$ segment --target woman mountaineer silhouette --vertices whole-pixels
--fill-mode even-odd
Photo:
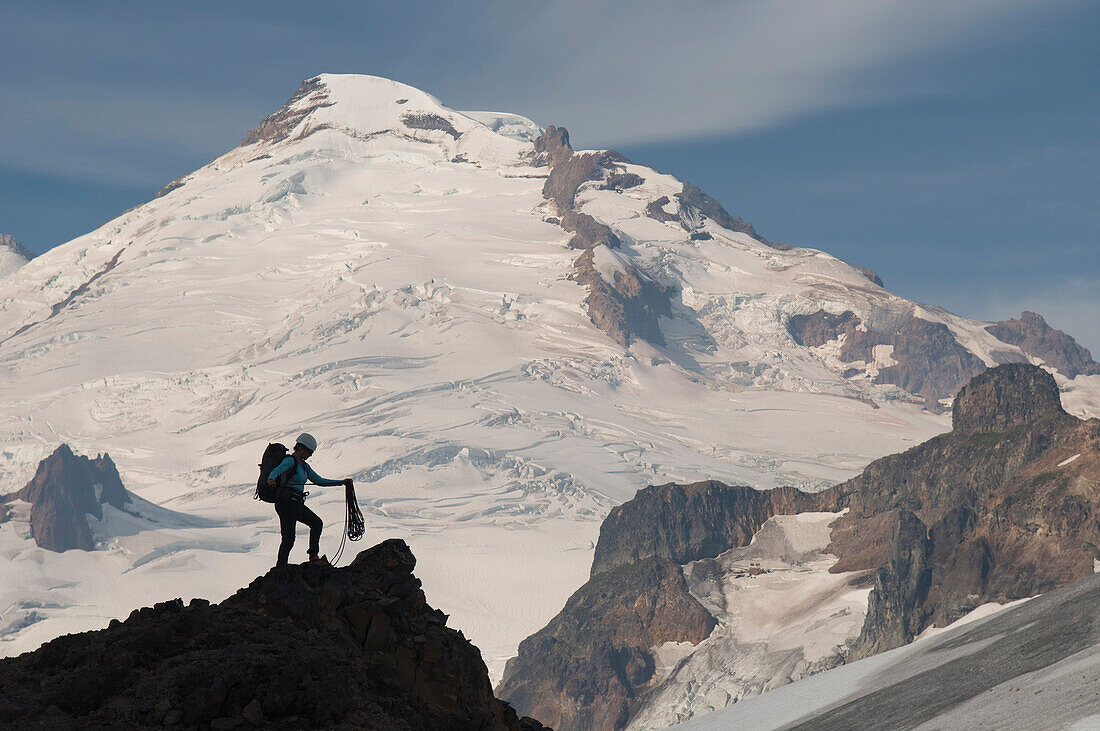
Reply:
[[[352,485],[352,479],[333,480],[320,477],[306,462],[316,449],[316,439],[308,433],[303,433],[298,438],[292,451],[269,475],[268,484],[274,487],[281,484],[276,494],[275,509],[280,519],[281,539],[276,566],[287,565],[290,551],[295,541],[296,523],[301,522],[310,528],[308,555],[310,563],[328,563],[327,556],[319,556],[319,542],[323,524],[321,518],[304,505],[305,495],[304,486],[307,481],[319,486]],[[285,472],[287,476],[282,480],[278,480]]]

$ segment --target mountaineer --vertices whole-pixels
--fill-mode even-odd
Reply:
[[[316,439],[308,433],[303,433],[298,438],[292,452],[276,467],[269,472],[267,483],[270,488],[278,488],[274,500],[275,508],[280,520],[281,542],[278,553],[277,566],[287,565],[290,551],[295,541],[296,523],[301,521],[311,529],[308,552],[309,563],[328,563],[327,556],[319,556],[319,542],[323,524],[321,518],[304,505],[305,495],[304,486],[307,481],[319,486],[331,486],[342,485],[351,488],[352,479],[332,480],[319,476],[306,462],[316,449]]]

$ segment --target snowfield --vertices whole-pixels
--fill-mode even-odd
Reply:
[[[64,441],[79,454],[110,453],[128,490],[168,511],[144,518],[108,513],[96,552],[50,553],[34,545],[23,513],[0,527],[0,655],[24,652],[59,634],[103,626],[137,607],[176,596],[220,600],[273,565],[279,535],[272,509],[251,497],[264,445],[310,431],[321,441],[312,465],[325,477],[353,476],[368,528],[362,548],[390,536],[409,541],[429,600],[481,649],[495,682],[522,639],[543,626],[586,579],[600,522],[610,508],[649,484],[713,479],[765,488],[788,484],[814,489],[850,477],[874,458],[905,449],[949,428],[949,416],[930,414],[900,388],[842,377],[827,350],[798,347],[783,327],[790,314],[854,309],[871,322],[913,308],[841,261],[810,249],[778,250],[707,221],[708,241],[691,241],[683,230],[642,215],[647,200],[679,191],[680,182],[638,165],[625,166],[645,182],[620,193],[582,185],[578,206],[621,233],[622,250],[600,253],[599,266],[611,270],[623,256],[677,286],[675,317],[662,321],[668,344],[620,346],[592,324],[583,305],[588,292],[570,278],[575,252],[541,192],[548,168],[536,164],[531,141],[541,129],[516,114],[454,112],[419,90],[376,77],[323,75],[314,90],[283,109],[283,132],[236,148],[173,184],[174,189],[0,278],[0,476],[10,493],[29,481],[38,462]],[[345,515],[342,491],[317,488],[309,503],[327,522],[321,550],[333,555]],[[981,354],[995,346],[982,324],[926,308]],[[1080,411],[1100,414],[1100,376],[1064,384]],[[813,586],[844,608],[859,603],[835,587]],[[304,560],[304,531],[291,557]]]
[[[715,559],[696,560],[684,568],[691,592],[719,622],[711,635],[697,646],[680,647],[674,667],[653,682],[660,687],[630,724],[629,729],[662,729],[841,664],[848,644],[860,635],[871,589],[869,583],[856,581],[868,572],[828,573],[837,557],[824,552],[830,541],[830,526],[843,512],[776,516],[766,521],[747,547],[729,550]]]
[[[1100,728],[1100,702],[1095,691],[1100,680],[1100,652],[1096,645],[1096,603],[1100,597],[1099,574],[1030,600],[980,607],[947,628],[931,630],[911,644],[839,667],[742,701],[676,726],[677,731],[715,731],[745,727],[756,730],[873,728],[880,729],[1064,729],[1090,731]]]

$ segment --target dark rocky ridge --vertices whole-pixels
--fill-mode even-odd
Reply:
[[[1039,421],[1048,416],[1058,417],[1066,414],[1060,401],[1059,390],[1053,378],[1045,370],[1025,364],[1006,364],[975,377],[958,392],[953,409],[953,432],[957,435],[1004,432]]]
[[[961,345],[946,325],[911,316],[890,331],[863,327],[860,318],[851,311],[835,314],[821,310],[807,315],[794,315],[788,322],[788,331],[796,343],[808,347],[817,347],[844,336],[839,356],[843,362],[872,362],[874,346],[892,345],[891,356],[897,364],[879,369],[875,382],[893,384],[924,398],[926,407],[933,411],[943,411],[939,401],[956,393],[960,386],[985,369],[985,364]]]
[[[903,453],[876,460],[858,477],[813,495],[788,488],[765,492],[713,482],[647,488],[611,512],[602,527],[591,579],[578,593],[600,591],[603,603],[628,606],[642,596],[652,597],[652,583],[634,584],[628,569],[653,560],[677,566],[747,544],[756,530],[772,515],[849,508],[848,513],[833,523],[829,552],[839,556],[832,572],[866,572],[873,586],[863,627],[851,655],[862,657],[908,643],[930,625],[944,626],[986,602],[1002,603],[1042,593],[1091,575],[1100,547],[1100,420],[1080,420],[1062,411],[1053,378],[1042,369],[1024,364],[1005,364],[974,378],[954,402],[955,429]],[[607,677],[613,666],[608,654],[593,654],[590,645],[617,647],[632,657],[654,645],[616,644],[614,632],[589,605],[573,602],[536,636],[538,643],[522,643],[500,690],[523,712],[535,689],[558,702],[558,711],[540,700],[543,717],[567,719],[581,701],[597,703],[608,685],[584,680]],[[652,688],[631,685],[631,700],[618,706],[634,714]],[[626,723],[616,716],[615,722],[589,728],[620,728]],[[593,627],[580,641],[575,627]],[[553,641],[564,631],[568,639]]]
[[[582,183],[593,180],[603,180],[610,185],[638,184],[616,166],[627,159],[614,151],[574,154],[566,130],[550,126],[535,142],[536,159],[550,166],[551,170],[543,189],[544,197],[555,202],[561,227],[573,234],[568,246],[584,251],[575,261],[570,277],[588,290],[585,304],[592,322],[625,348],[635,336],[662,346],[665,341],[659,325],[660,316],[670,317],[672,313],[672,292],[655,281],[644,272],[632,266],[608,283],[594,267],[595,247],[619,248],[621,242],[610,228],[574,208],[576,192]]]
[[[108,455],[100,455],[93,459],[75,455],[67,445],[62,444],[48,457],[40,463],[33,479],[20,491],[0,497],[0,503],[18,499],[31,503],[30,523],[34,540],[40,547],[57,552],[73,549],[90,550],[94,548],[92,531],[86,516],[90,514],[98,520],[103,519],[102,504],[109,504],[121,510],[132,501],[122,483],[116,468]],[[5,514],[0,514],[0,523],[4,520]]]
[[[1071,380],[1079,375],[1094,375],[1100,373],[1100,364],[1093,360],[1091,353],[1063,331],[1052,328],[1040,314],[1024,310],[1019,318],[1001,321],[987,327],[986,330],[1002,341],[1017,346],[1030,356],[1039,358]]]
[[[672,313],[669,291],[632,266],[628,268],[625,273],[617,272],[613,283],[608,283],[594,267],[594,247],[589,247],[575,262],[570,278],[586,287],[589,292],[586,302],[592,322],[622,346],[628,346],[632,337],[640,337],[648,342],[663,345],[665,341],[659,326],[659,317],[671,317]]]
[[[512,704],[540,717],[560,731],[623,728],[643,701],[656,668],[650,648],[668,642],[702,642],[714,628],[716,621],[689,592],[680,567],[667,559],[653,557],[596,575],[568,600],[564,609],[542,630],[522,642],[517,657],[509,660],[497,692]]]
[[[680,220],[679,215],[666,211],[664,207],[671,201],[667,196],[661,196],[647,204],[645,211],[647,216],[656,220],[663,222],[672,222]]]
[[[402,540],[389,540],[359,554],[349,567],[339,569],[306,565],[274,569],[217,606],[197,599],[185,607],[179,599],[133,612],[125,622],[114,621],[107,629],[58,638],[34,652],[0,661],[0,721],[5,727],[30,729],[145,728],[248,728],[483,729],[543,729],[533,719],[520,720],[509,706],[494,698],[481,653],[458,632],[446,627],[446,615],[428,606],[418,580],[412,573],[416,560]]]
[[[667,484],[638,491],[633,499],[612,509],[602,524],[594,555],[591,576],[655,556],[680,565],[703,558],[714,557],[734,547],[746,546],[764,523],[773,516],[811,511],[831,511],[839,509],[836,491],[809,493],[790,487],[763,490],[709,481],[686,485]]]
[[[1002,603],[1042,593],[1092,574],[1094,558],[1100,557],[1100,488],[1093,476],[1100,467],[1100,419],[1080,420],[1062,411],[1052,375],[1035,366],[1008,363],[988,371],[967,384],[956,400],[953,417],[957,429],[900,454],[874,461],[862,474],[836,487],[850,512],[834,524],[832,551],[841,558],[833,570],[875,569],[877,582],[856,654],[863,656],[904,644],[930,625],[944,626],[986,602]],[[879,552],[869,551],[865,541],[887,521],[894,537]]]

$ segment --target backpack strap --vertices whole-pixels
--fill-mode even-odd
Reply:
[[[297,498],[298,496],[290,488],[288,484],[291,474],[290,470],[286,470],[279,478],[276,482],[278,488],[292,494],[292,497]],[[295,470],[301,468],[302,464],[295,455],[291,453],[287,455],[294,460]],[[304,501],[304,499],[309,493],[303,488],[300,499]],[[307,481],[308,479],[308,471],[307,473]]]

